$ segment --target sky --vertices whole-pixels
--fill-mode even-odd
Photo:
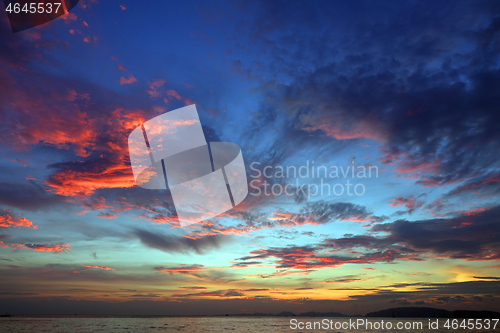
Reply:
[[[0,313],[25,314],[113,314],[206,315],[231,313],[338,312],[350,315],[403,306],[500,311],[500,163],[497,155],[500,147],[500,2],[491,1],[353,1],[252,1],[81,1],[69,14],[41,26],[13,34],[5,14],[0,19]],[[164,113],[195,103],[207,142],[233,142],[241,148],[250,192],[243,202],[219,216],[185,226],[179,223],[170,190],[146,190],[135,185],[128,150],[128,135],[146,121]]]

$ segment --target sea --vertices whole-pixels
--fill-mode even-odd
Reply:
[[[439,319],[436,327],[436,319],[417,318],[413,319],[405,318],[368,318],[350,317],[334,318],[304,317],[240,317],[236,316],[198,317],[173,317],[169,316],[153,317],[143,317],[73,316],[12,316],[10,317],[0,318],[0,332],[4,333],[28,332],[32,333],[45,332],[129,332],[187,332],[191,333],[204,332],[332,332],[340,333],[369,332],[406,332],[410,333],[427,332],[441,333],[458,332],[472,332],[476,333],[491,332],[500,332],[500,322],[494,329],[492,321],[488,330],[484,319],[461,322],[462,319],[455,320]],[[472,324],[476,325],[473,330],[466,326]],[[352,326],[362,323],[358,320],[364,320],[363,325]],[[429,324],[435,326],[429,329]],[[480,329],[478,323],[483,324]],[[366,321],[371,322],[371,326]]]

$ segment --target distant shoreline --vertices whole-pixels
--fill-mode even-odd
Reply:
[[[311,318],[315,317],[326,318],[364,318],[368,317],[373,318],[463,318],[500,318],[500,312],[489,311],[485,310],[458,310],[450,311],[441,309],[421,307],[402,307],[398,308],[392,308],[368,313],[365,315],[345,315],[341,313],[333,312],[322,313],[318,312],[306,312],[297,314],[285,311],[277,314],[267,313],[251,313],[229,314],[207,315],[110,315],[88,314],[13,314],[8,318],[20,318],[24,317],[47,318],[166,318],[170,317],[174,318],[191,317],[189,318],[204,317],[307,317]]]

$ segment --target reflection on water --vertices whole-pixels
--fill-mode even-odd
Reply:
[[[461,329],[455,330],[443,328],[446,319],[439,319],[439,330],[431,330],[427,328],[428,319],[380,318],[368,318],[373,322],[378,321],[391,322],[395,328],[398,322],[423,322],[423,330],[416,329],[368,330],[361,328],[357,330],[350,329],[332,330],[328,329],[312,330],[291,329],[290,320],[295,319],[299,322],[321,322],[323,318],[291,317],[132,317],[78,316],[15,316],[7,318],[0,318],[0,332],[4,333],[27,332],[157,332],[254,332],[343,332],[347,333],[358,332],[410,332],[414,333],[425,332],[443,333],[448,332],[470,332],[479,333],[500,332],[499,328],[487,330],[477,330]],[[349,318],[327,318],[334,321],[348,322]],[[359,318],[350,318],[354,320]]]

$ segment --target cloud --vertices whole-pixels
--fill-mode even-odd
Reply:
[[[416,200],[414,196],[410,196],[406,198],[404,197],[399,196],[395,198],[394,198],[390,204],[389,202],[389,206],[394,207],[405,206],[406,208],[407,213],[408,213],[412,214],[416,209],[421,207],[424,203],[421,201]]]
[[[45,77],[40,84],[51,85],[52,89],[50,92],[38,86],[38,80],[23,82],[7,77],[5,73],[0,71],[0,77],[11,82],[0,96],[0,101],[6,110],[1,111],[4,115],[4,121],[1,127],[4,134],[0,140],[11,149],[19,151],[28,150],[32,145],[41,143],[59,148],[67,148],[72,147],[79,156],[89,156],[89,150],[94,144],[96,135],[95,122],[73,102],[64,98],[68,93],[66,89],[53,84],[50,76]],[[22,116],[20,121],[15,115]],[[58,117],[49,117],[53,114]]]
[[[367,211],[366,207],[347,202],[341,202],[331,203],[323,201],[317,201],[312,203],[308,203],[302,208],[298,214],[282,213],[277,213],[269,220],[276,220],[281,225],[325,224],[336,220],[341,221],[364,222],[371,222],[371,223],[384,221],[388,217],[382,216],[376,216]]]
[[[368,264],[378,262],[392,262],[398,260],[420,261],[427,257],[447,258],[469,260],[498,260],[500,256],[498,252],[500,231],[497,221],[497,217],[500,213],[500,206],[478,211],[468,214],[458,214],[454,219],[436,219],[415,221],[399,220],[390,223],[376,224],[371,227],[371,231],[376,233],[383,232],[386,236],[362,235],[351,235],[341,238],[328,238],[318,245],[298,246],[292,246],[280,248],[272,247],[266,249],[251,251],[248,256],[237,258],[239,264],[251,266],[260,264],[262,259],[275,258],[274,267],[281,270],[269,275],[262,275],[261,277],[281,276],[291,274],[307,274],[313,270],[329,267],[336,267],[346,264]]]
[[[64,244],[60,243],[62,244],[48,244],[50,245],[42,244],[26,244],[22,245],[22,248],[30,249],[35,251],[42,252],[50,252],[59,253],[64,252],[69,250],[70,245],[68,244]]]
[[[348,283],[353,282],[360,281],[363,279],[357,278],[344,278],[346,279],[341,279],[325,281],[314,281],[312,282],[319,283],[331,284],[334,283]]]
[[[162,96],[162,94],[159,90],[158,92],[158,88],[162,87],[165,84],[165,80],[159,79],[153,79],[152,81],[148,82],[150,90],[147,91],[151,98],[158,98]]]
[[[450,302],[461,303],[463,307],[470,303],[476,304],[475,308],[486,305],[477,304],[478,301],[483,302],[486,298],[493,303],[498,301],[497,299],[499,295],[498,289],[500,282],[496,281],[475,281],[448,283],[428,283],[424,282],[408,285],[405,287],[415,287],[410,290],[404,291],[395,291],[387,288],[396,288],[400,289],[406,286],[392,286],[384,287],[370,294],[349,296],[354,301],[368,303],[373,301],[377,303],[386,302],[392,303],[405,302],[408,304],[420,305],[424,304],[431,305],[437,305]]]
[[[98,217],[108,219],[113,219],[117,217],[117,215],[109,213],[100,212],[98,215]]]
[[[227,236],[216,235],[203,237],[194,239],[179,236],[167,235],[163,235],[160,233],[154,233],[140,229],[134,229],[133,234],[140,240],[142,244],[148,247],[157,249],[165,252],[176,253],[185,253],[194,252],[201,254],[213,249],[217,249],[228,241]]]
[[[263,250],[259,250],[251,251],[249,256],[242,257],[237,260],[243,263],[257,259],[275,258],[274,268],[283,269],[270,275],[262,275],[261,277],[265,278],[275,276],[281,276],[291,274],[307,274],[314,270],[329,267],[338,267],[345,264],[364,264],[378,262],[391,262],[397,259],[402,260],[407,259],[411,260],[412,258],[394,250],[390,250],[374,252],[369,252],[355,257],[351,256],[329,255],[322,253],[320,248],[309,246],[293,246],[282,248],[271,248]]]
[[[124,164],[116,164],[120,162],[102,157],[90,160],[84,161],[61,162],[48,165],[49,169],[53,169],[57,170],[54,174],[50,175],[45,184],[51,187],[56,194],[66,196],[87,196],[91,194],[98,188],[123,188],[135,186],[135,182],[130,167]]]
[[[135,75],[131,74],[127,77],[129,78],[125,78],[124,76],[120,77],[120,85],[132,84],[138,81],[137,80],[134,76]]]
[[[5,27],[6,21],[2,20],[0,24],[0,47],[2,51],[0,55],[0,81],[10,83],[3,85],[0,94],[0,111],[3,121],[0,127],[3,134],[0,140],[5,146],[14,151],[25,151],[30,149],[32,145],[41,144],[67,149],[72,148],[80,156],[88,156],[88,150],[92,147],[96,135],[95,128],[96,124],[83,109],[88,105],[88,101],[80,89],[81,85],[74,81],[53,76],[49,74],[40,75],[34,72],[25,70],[35,58],[50,60],[44,52],[47,48],[56,49],[61,47],[57,42],[43,37],[35,42],[31,41],[20,40]],[[73,92],[77,92],[76,99]]]
[[[231,234],[240,235],[248,234],[253,231],[283,227],[293,227],[307,225],[320,225],[330,223],[337,221],[345,221],[369,223],[377,223],[385,220],[389,217],[375,215],[369,211],[363,206],[345,202],[331,203],[323,201],[317,201],[313,203],[307,203],[300,209],[299,213],[291,213],[284,211],[277,211],[270,213],[262,213],[253,208],[251,211],[243,210],[245,207],[238,206],[239,210],[232,210],[221,216],[221,218],[226,216],[244,222],[235,226],[227,227],[217,223],[216,219],[196,225],[197,229],[190,231],[190,237],[195,238],[201,236],[223,234],[227,235]]]
[[[13,216],[13,212],[5,209],[0,210],[0,227],[9,228],[9,227],[18,228],[25,227],[30,228],[37,229],[37,225],[33,225],[33,222],[25,218],[21,218],[20,215],[16,217]]]
[[[217,291],[212,291],[202,292],[187,294],[173,294],[172,297],[180,298],[189,297],[219,297],[226,296],[226,293],[222,290],[215,290]],[[236,296],[242,296],[240,295],[233,295]]]
[[[461,197],[464,198],[478,196],[483,199],[484,198],[489,198],[498,196],[500,193],[500,174],[495,172],[475,177],[460,185],[443,196],[446,199]]]
[[[204,266],[204,265],[195,264],[193,265],[185,265],[174,267],[168,267],[162,266],[154,267],[155,270],[161,272],[172,273],[170,274],[175,273],[186,274],[192,272],[196,272],[210,270],[210,268]]]
[[[449,219],[435,219],[414,221],[398,220],[394,222],[374,225],[370,230],[376,233],[381,232],[387,234],[383,236],[363,235],[326,239],[323,243],[323,247],[338,251],[353,249],[377,250],[388,249],[409,255],[413,255],[415,260],[421,256],[449,257],[454,259],[477,260],[495,260],[499,258],[498,248],[500,231],[494,219],[500,211],[500,205],[489,209],[476,210],[469,212],[462,212]]]
[[[500,18],[496,14],[499,5],[470,3],[463,7],[447,7],[446,16],[439,4],[427,3],[393,7],[385,18],[375,18],[367,13],[381,11],[380,6],[364,1],[365,12],[360,13],[357,6],[349,5],[334,9],[319,3],[309,6],[302,4],[270,4],[258,3],[250,9],[247,26],[240,29],[238,43],[253,42],[256,58],[258,50],[266,49],[266,59],[257,66],[252,62],[236,60],[228,68],[247,77],[258,77],[259,91],[266,96],[262,111],[276,128],[282,111],[289,117],[283,123],[285,130],[276,133],[277,139],[289,143],[292,139],[295,148],[303,146],[303,137],[325,137],[335,141],[375,140],[379,146],[379,160],[404,177],[414,177],[417,184],[424,186],[440,186],[456,184],[489,172],[499,166],[495,153],[500,147],[500,115],[497,111],[498,92],[492,88],[500,84],[500,72],[497,61],[500,44],[498,40]],[[327,32],[317,35],[318,23]],[[282,147],[277,146],[274,153],[279,154]],[[307,55],[299,50],[308,49]],[[293,43],[289,35],[295,36]]]
[[[256,292],[267,291],[270,289],[244,289],[240,290],[234,289],[231,289],[227,290],[219,290],[202,292],[186,294],[173,294],[172,297],[184,298],[185,297],[240,297],[245,296],[245,293],[252,292]]]
[[[391,223],[382,224],[373,226],[372,230],[376,232],[385,232],[390,235],[376,240],[378,242],[386,242],[394,244],[399,244],[415,251],[430,252],[437,256],[446,255],[450,258],[472,260],[496,260],[500,258],[499,247],[500,227],[496,221],[500,213],[500,205],[486,210],[475,212],[469,215],[465,214],[449,219],[437,219],[414,221],[399,220]]]
[[[178,287],[178,289],[191,290],[202,290],[207,289],[206,287],[192,286],[190,287]]]
[[[83,264],[80,266],[87,268],[92,268],[106,270],[111,271],[115,271],[116,269],[111,268],[104,266],[100,266],[84,265]]]
[[[16,183],[0,182],[0,204],[27,210],[34,211],[42,209],[46,209],[50,206],[61,205],[64,201],[64,197],[56,195],[47,191],[32,180],[27,181],[29,182],[21,183]]]

